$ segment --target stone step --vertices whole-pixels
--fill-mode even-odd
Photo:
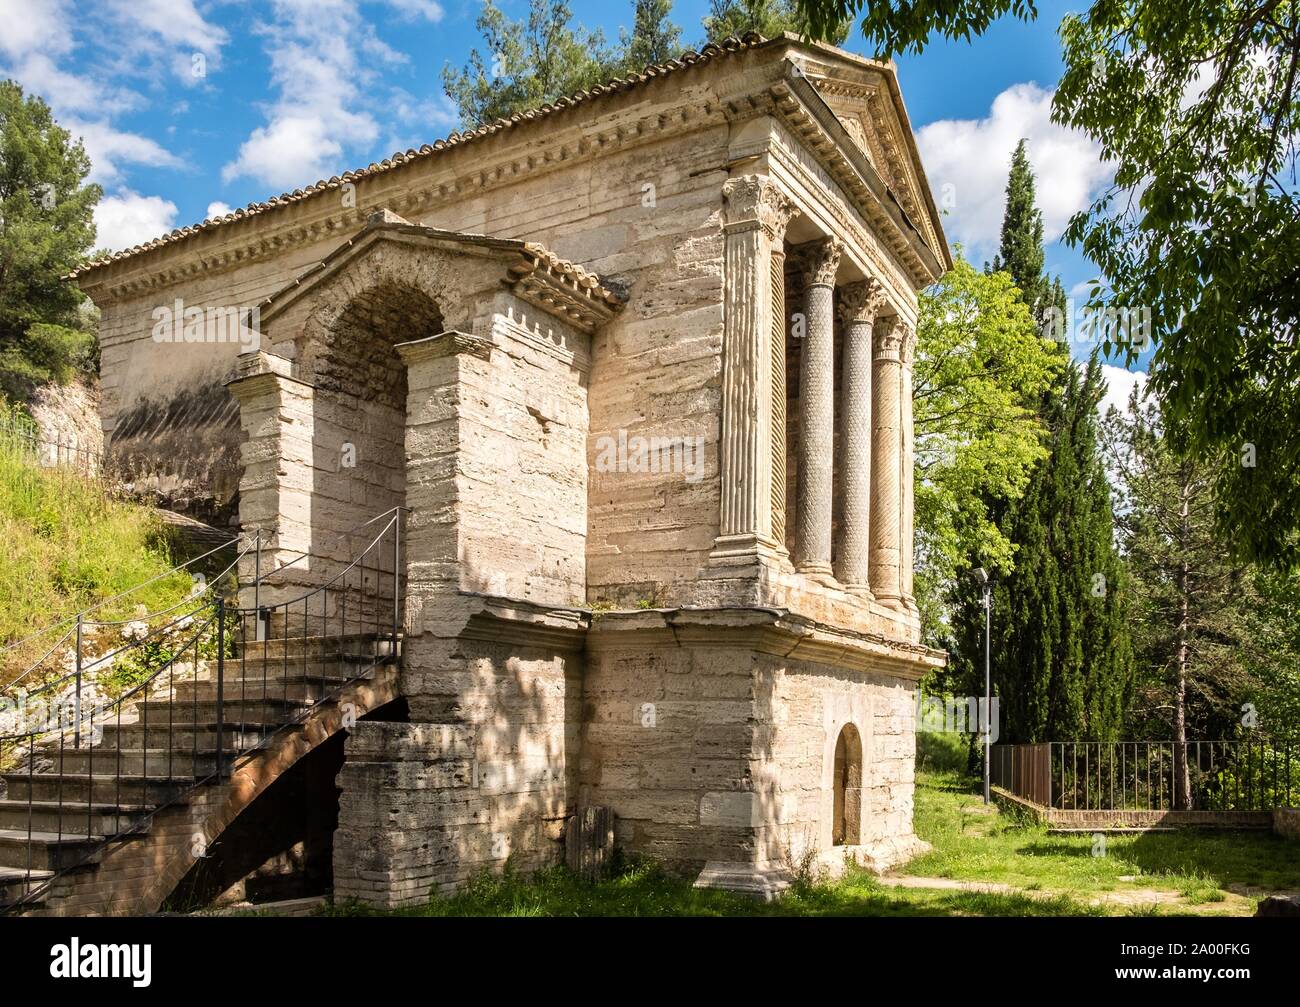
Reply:
[[[134,775],[159,773],[164,776],[181,777],[206,776],[216,769],[215,747],[196,752],[192,746],[181,750],[161,748],[143,749],[120,749],[100,747],[65,750],[61,758],[55,758],[54,771],[75,774],[111,775],[120,772]]]
[[[84,861],[93,860],[97,854],[96,848],[102,843],[103,837],[98,835],[74,834],[60,835],[56,832],[29,832],[25,828],[20,830],[12,829],[0,829],[0,867],[46,871],[57,871],[72,867]]]
[[[240,698],[228,691],[219,712],[216,700],[176,702],[164,700],[152,700],[137,704],[137,723],[142,730],[158,728],[164,731],[192,725],[217,725],[219,715],[226,728],[245,729],[249,727],[274,729],[293,721],[314,704],[303,701],[285,700],[273,695],[266,698]],[[165,747],[185,747],[168,743]]]
[[[291,660],[295,655],[300,661],[305,656],[309,657],[347,655],[377,659],[389,658],[400,653],[401,642],[400,637],[395,649],[390,635],[363,634],[354,633],[334,636],[306,636],[272,637],[264,641],[244,640],[236,641],[242,646],[241,656],[249,660],[261,658],[285,660],[286,654]],[[226,663],[228,667],[233,658],[227,658]]]
[[[138,774],[100,774],[97,770],[94,776],[73,773],[19,774],[5,774],[8,800],[25,803],[31,801],[57,802],[61,799],[65,805],[79,805],[84,809],[88,802],[116,805],[139,806],[156,806],[179,797],[195,784],[193,778],[179,775],[167,776],[160,772],[146,777]]]
[[[349,669],[320,670],[312,667],[310,674],[304,676],[301,672],[287,676],[245,677],[224,677],[223,682],[223,693],[227,704],[232,700],[258,700],[265,699],[312,704],[359,675]],[[217,695],[217,683],[213,681],[181,682],[176,686],[173,702],[180,705],[214,703]]]
[[[137,826],[152,808],[144,806],[126,806],[120,808],[112,804],[70,802],[66,798],[62,801],[38,801],[0,800],[0,830],[25,831],[30,827],[33,831],[42,833],[85,834],[88,830],[92,834],[114,835]]]
[[[0,910],[7,908],[27,896],[43,883],[53,877],[53,872],[48,870],[33,870],[29,872],[24,868],[20,868],[0,866]],[[38,898],[27,904],[33,908],[43,904],[43,900]]]
[[[174,723],[169,727],[165,719],[160,725],[152,720],[147,726],[143,723],[105,725],[96,752],[134,751],[146,748],[152,750],[170,750],[180,755],[187,753],[211,754],[217,751],[217,733],[215,719],[197,723]],[[277,727],[266,727],[253,724],[239,725],[237,719],[234,725],[226,724],[221,739],[223,751],[229,755],[236,752],[243,752],[256,747],[272,735]]]

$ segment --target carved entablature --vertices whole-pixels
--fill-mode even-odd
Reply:
[[[794,203],[769,179],[762,176],[748,175],[728,179],[722,187],[726,205],[728,230],[740,230],[747,226],[761,227],[770,241],[777,243],[782,242],[789,222],[799,212]]]

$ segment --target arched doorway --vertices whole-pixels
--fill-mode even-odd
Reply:
[[[859,732],[852,723],[844,725],[836,741],[833,768],[833,807],[832,842],[833,846],[860,845],[862,767],[862,746]]]

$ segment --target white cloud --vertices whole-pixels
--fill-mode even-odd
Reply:
[[[388,5],[408,19],[423,19],[436,24],[441,21],[444,15],[444,9],[440,4],[431,0],[387,0]]]
[[[1005,190],[1012,152],[1021,138],[1027,139],[1028,156],[1036,176],[1036,198],[1044,218],[1045,242],[1057,241],[1072,214],[1088,206],[1095,193],[1110,179],[1111,169],[1101,160],[1100,146],[1084,135],[1050,122],[1052,94],[1031,81],[1010,86],[995,98],[986,119],[938,120],[919,130],[916,140],[932,187],[941,194],[949,184],[954,203],[944,225],[949,239],[964,244],[968,259],[977,263],[993,256],[998,243],[1005,203]]]
[[[215,201],[208,204],[205,214],[205,220],[228,215],[232,212],[232,207],[224,202],[219,201]]]
[[[4,26],[0,34],[0,50],[12,58],[18,58],[38,52],[50,55],[59,55],[70,51],[73,45],[68,5],[62,0],[0,0],[0,25]]]
[[[1129,400],[1134,388],[1145,389],[1148,375],[1144,372],[1127,370],[1113,365],[1102,364],[1102,374],[1106,384],[1106,392],[1098,406],[1099,414],[1104,417],[1112,406],[1122,413],[1128,410]]]
[[[172,230],[175,226],[177,207],[170,201],[157,196],[142,196],[125,189],[121,193],[103,198],[93,212],[97,230],[96,247],[119,250],[142,243]]]
[[[378,65],[404,62],[407,58],[384,44],[351,4],[338,0],[323,3],[305,0],[276,0],[273,6],[275,21],[258,29],[267,38],[266,49],[270,59],[272,84],[278,95],[269,108],[267,123],[254,129],[231,162],[222,167],[224,181],[247,176],[278,188],[296,188],[341,171],[345,154],[369,151],[381,134],[374,110],[389,106],[370,91]],[[405,14],[417,10],[424,16],[435,20],[427,5],[397,4]]]
[[[121,176],[123,164],[176,168],[182,166],[180,159],[153,140],[138,134],[120,131],[105,122],[84,122],[66,119],[62,124],[73,136],[82,138],[92,163],[89,180],[102,183],[115,181]]]

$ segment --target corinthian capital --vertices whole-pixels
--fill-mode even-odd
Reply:
[[[874,323],[872,333],[873,357],[879,360],[900,360],[905,328],[898,315],[892,315],[877,318]]]
[[[878,280],[868,279],[839,287],[839,304],[842,321],[846,324],[858,322],[870,324],[887,301],[883,285]]]
[[[833,286],[843,248],[842,243],[836,239],[828,237],[808,246],[804,256],[803,262],[806,273],[806,285],[811,286],[816,285]]]
[[[761,227],[769,240],[776,242],[782,241],[789,221],[799,212],[792,201],[766,176],[748,175],[728,179],[723,186],[727,222],[728,226],[749,224]]]

